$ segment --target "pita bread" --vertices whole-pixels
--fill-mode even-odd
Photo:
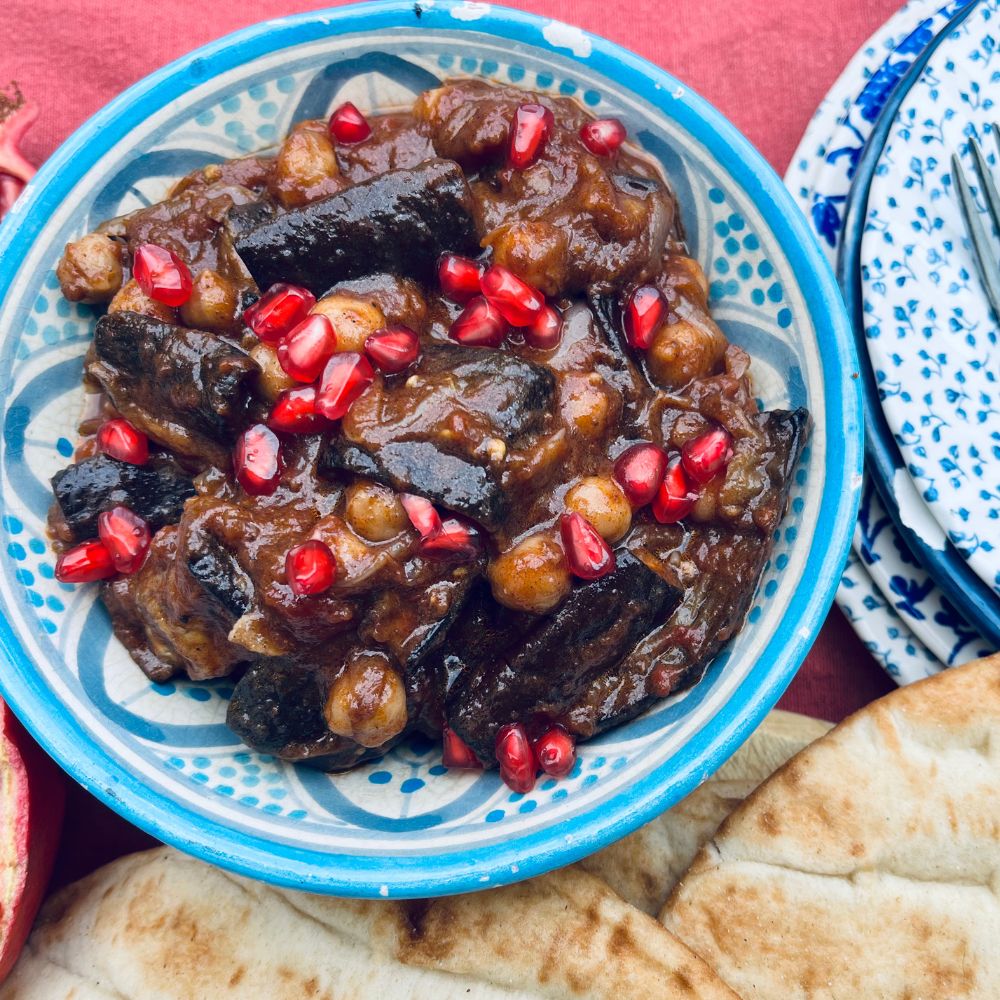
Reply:
[[[571,868],[510,888],[429,902],[394,903],[337,900],[276,889],[231,876],[166,849],[122,859],[63,892],[48,904],[13,978],[0,989],[0,1000],[221,1000],[390,997],[438,1000],[477,998],[696,998],[735,997],[705,966],[656,923],[630,907],[593,876],[598,875],[641,910],[656,914],[679,875],[732,807],[794,753],[829,729],[829,724],[784,712],[774,712],[717,774],[671,810],[618,843]]]
[[[430,901],[392,902],[341,900],[286,891],[230,875],[164,847],[117,861],[50,900],[11,979],[0,990],[2,1000],[384,1000],[396,997],[419,1000],[534,1000],[538,998],[585,1000],[738,1000],[705,965],[651,917],[629,906],[597,878],[572,868],[518,885],[471,895]]]
[[[801,749],[830,730],[830,723],[776,709],[719,771],[675,806],[622,840],[579,862],[579,866],[604,880],[623,898],[644,912],[654,915],[659,913],[675,885],[723,820],[763,781]]]
[[[790,761],[737,809],[700,853],[661,915],[662,922],[710,963],[742,997],[766,1000],[844,1000],[995,999],[1000,996],[1000,655],[942,673],[892,693],[857,713]]]

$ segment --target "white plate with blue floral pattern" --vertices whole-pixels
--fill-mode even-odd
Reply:
[[[881,154],[871,188],[862,247],[862,275],[866,344],[879,387],[881,406],[918,492],[957,551],[1000,599],[1000,546],[997,529],[1000,518],[1000,349],[997,345],[997,325],[980,285],[950,174],[950,153],[959,149],[972,177],[967,141],[970,136],[985,137],[997,114],[998,87],[996,34],[1000,23],[998,0],[984,0],[960,28],[945,39],[903,101]],[[996,152],[986,143],[993,164]]]
[[[748,143],[710,106],[655,66],[581,30],[484,3],[361,4],[268,22],[203,48],[149,77],[95,116],[50,159],[0,228],[0,486],[5,545],[0,554],[0,691],[45,747],[77,779],[123,815],[159,837],[217,864],[281,884],[344,895],[382,897],[441,895],[503,884],[564,865],[624,835],[691,790],[735,750],[779,697],[811,644],[829,608],[853,528],[860,488],[860,398],[851,376],[858,363],[833,277],[782,184]],[[791,500],[744,629],[694,688],[585,745],[568,780],[543,782],[529,795],[512,794],[493,774],[446,773],[436,746],[412,740],[377,762],[337,777],[289,765],[242,748],[223,724],[230,683],[150,685],[112,636],[107,615],[92,591],[56,584],[45,536],[49,478],[69,455],[81,401],[80,372],[93,321],[90,311],[61,300],[53,269],[65,242],[107,217],[163,196],[171,180],[207,162],[270,145],[298,118],[321,116],[346,98],[367,109],[397,105],[449,75],[475,75],[577,97],[596,112],[621,117],[634,137],[666,166],[679,195],[693,251],[709,271],[715,314],[730,337],[753,354],[757,393],[768,407],[808,406],[816,429],[797,469]]]
[[[831,264],[835,263],[842,235],[843,208],[856,164],[889,94],[924,47],[969,0],[954,0],[942,6],[932,0],[912,0],[871,37],[851,61],[818,108],[793,157],[785,179],[812,226]],[[865,484],[853,549],[836,601],[873,656],[897,683],[908,683],[983,652],[983,643],[947,600],[910,552],[882,507],[876,492]]]

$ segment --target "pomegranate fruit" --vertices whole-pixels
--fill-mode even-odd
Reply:
[[[438,263],[438,275],[440,287],[445,297],[458,304],[465,304],[472,298],[480,294],[480,283],[483,272],[483,266],[472,259],[455,254],[443,254]]]
[[[316,396],[315,408],[317,412],[331,420],[336,420],[342,418],[356,399],[367,389],[374,379],[374,371],[369,361],[362,354],[355,352],[344,352],[332,355],[322,374]]]
[[[576,756],[575,741],[564,727],[557,725],[549,729],[534,742],[534,749],[539,765],[544,772],[554,777],[563,777],[569,774],[575,764]]]
[[[653,514],[660,523],[675,523],[681,520],[690,512],[698,498],[698,494],[684,470],[679,456],[675,456],[668,464],[665,474],[652,505]]]
[[[285,562],[286,579],[295,596],[312,596],[324,593],[332,586],[336,579],[337,566],[333,552],[325,543],[317,539],[312,539],[287,551]]]
[[[582,579],[590,580],[597,579],[613,571],[617,565],[614,553],[594,527],[580,513],[572,512],[560,516],[560,531],[568,567],[572,574]]]
[[[312,314],[294,327],[277,345],[277,355],[279,363],[284,371],[298,382],[310,383],[318,378],[326,363],[336,350],[337,338],[330,320],[323,314]]]
[[[365,353],[376,368],[385,373],[391,374],[401,372],[417,361],[420,352],[419,339],[414,331],[403,325],[397,325],[371,333],[364,342]]]
[[[499,310],[483,296],[477,296],[469,301],[465,308],[450,326],[449,335],[452,339],[464,346],[497,348],[503,341],[507,332],[507,325]]]
[[[98,518],[98,533],[101,541],[109,552],[116,571],[127,576],[137,571],[145,560],[151,542],[152,534],[146,521],[124,506],[115,506],[110,510],[101,513]]]
[[[681,450],[681,461],[685,471],[694,482],[704,485],[726,470],[733,455],[732,436],[723,428],[719,427],[709,431],[684,444]]]
[[[626,129],[618,119],[610,118],[591,121],[584,124],[579,131],[580,137],[588,151],[598,156],[611,156],[615,154],[627,137]]]
[[[267,418],[267,424],[272,430],[285,433],[320,433],[333,427],[333,423],[316,411],[316,386],[302,386],[282,391]]]
[[[263,424],[255,424],[241,434],[236,443],[233,459],[235,476],[247,494],[256,495],[271,495],[277,487],[283,468],[278,438],[271,429]]]
[[[642,507],[653,500],[662,481],[667,467],[668,457],[663,449],[651,443],[640,443],[630,447],[616,460],[613,469],[614,477],[633,506]]]
[[[288,284],[280,283],[271,286],[265,294],[255,303],[243,311],[242,318],[247,327],[261,340],[267,343],[276,343],[287,333],[306,318],[316,301],[315,296],[305,288]]]
[[[632,292],[625,312],[624,323],[626,336],[629,344],[636,349],[647,350],[651,345],[655,333],[666,315],[666,302],[659,290],[653,286],[639,286]]]
[[[115,575],[116,571],[111,553],[100,540],[91,540],[76,545],[59,556],[56,563],[54,573],[56,579],[63,583],[83,583],[106,579]]]
[[[153,299],[171,307],[178,307],[185,304],[191,296],[193,284],[189,268],[174,252],[155,244],[147,243],[139,246],[134,252],[132,266],[133,276],[144,293]]]
[[[530,792],[534,786],[538,767],[534,752],[524,726],[520,723],[513,723],[501,727],[496,736],[495,752],[500,768],[501,779],[515,792],[524,793]]]
[[[542,294],[507,268],[494,264],[485,271],[481,280],[482,292],[487,301],[497,309],[505,321],[513,326],[527,327],[537,319],[545,306],[545,300]]]
[[[352,102],[345,102],[335,109],[329,120],[328,127],[331,137],[337,142],[344,144],[355,144],[363,141],[371,135],[371,128],[366,118]]]
[[[442,763],[449,768],[477,769],[483,766],[471,749],[450,727],[444,725],[442,729]]]
[[[524,170],[533,164],[539,157],[543,151],[554,124],[554,118],[551,111],[539,104],[533,103],[524,103],[516,109],[511,123],[508,156],[509,165],[518,170]]]
[[[104,453],[111,457],[131,464],[142,465],[148,461],[149,453],[148,437],[123,418],[115,418],[105,422],[98,431],[96,438],[98,448]]]

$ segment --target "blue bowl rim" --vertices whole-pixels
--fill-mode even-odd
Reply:
[[[819,521],[803,574],[808,585],[796,588],[782,621],[748,675],[717,714],[672,758],[594,811],[502,845],[418,858],[378,858],[329,854],[278,844],[263,837],[241,834],[154,793],[87,737],[77,720],[48,693],[5,616],[0,619],[0,649],[6,662],[0,673],[0,693],[37,740],[75,780],[125,818],[157,838],[202,859],[247,876],[298,889],[364,898],[450,895],[510,883],[566,865],[621,838],[683,797],[722,765],[749,736],[785,690],[813,642],[832,603],[846,559],[860,500],[862,417],[857,358],[847,315],[832,273],[808,225],[775,172],[742,134],[705,100],[657,66],[599,36],[581,32],[591,49],[585,57],[549,42],[541,33],[551,20],[492,4],[473,22],[450,17],[459,0],[442,0],[422,9],[408,0],[379,0],[261,22],[196,49],[136,83],[84,123],[43,166],[0,229],[0,302],[9,288],[20,260],[49,215],[91,165],[136,122],[166,103],[173,93],[281,48],[344,33],[417,26],[478,32],[525,44],[587,65],[624,85],[681,124],[719,160],[757,206],[788,259],[816,321],[827,379],[825,420],[828,452]]]

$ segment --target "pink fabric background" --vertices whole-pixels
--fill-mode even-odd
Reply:
[[[847,61],[867,37],[901,5],[897,0],[627,0],[509,0],[509,5],[570,22],[622,44],[663,67],[707,98],[747,135],[779,173],[783,172],[812,112]],[[127,86],[183,53],[228,32],[266,18],[337,5],[330,2],[263,0],[7,0],[0,54],[0,82],[14,78],[43,111],[24,152],[39,163],[81,123]],[[814,647],[781,703],[782,707],[835,721],[893,687],[864,649],[838,611],[833,609]],[[120,854],[150,844],[149,838],[117,817],[75,785],[70,791],[66,829],[55,881],[63,883]]]

